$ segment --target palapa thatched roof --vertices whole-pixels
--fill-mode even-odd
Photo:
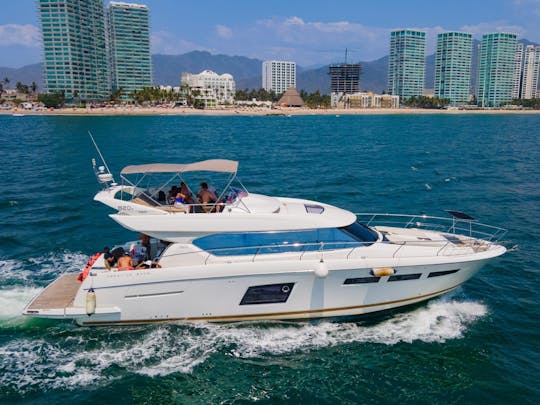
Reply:
[[[304,102],[298,92],[294,87],[291,87],[285,92],[278,102],[278,105],[292,107],[302,107],[304,106]]]

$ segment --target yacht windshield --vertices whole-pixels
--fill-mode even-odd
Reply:
[[[194,245],[217,256],[263,254],[273,253],[296,252],[341,249],[368,246],[377,240],[377,233],[360,224],[354,224],[344,228],[326,228],[300,231],[272,232],[227,233],[204,236],[193,241]]]

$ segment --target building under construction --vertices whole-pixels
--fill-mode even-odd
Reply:
[[[329,66],[330,86],[330,93],[352,94],[360,91],[360,85],[359,87],[361,69],[360,64],[335,64]]]

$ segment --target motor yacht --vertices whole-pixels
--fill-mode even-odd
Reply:
[[[110,217],[120,225],[141,235],[141,239],[113,249],[141,262],[143,267],[120,269],[106,261],[103,253],[94,254],[80,273],[61,275],[27,305],[23,313],[32,317],[74,320],[80,326],[136,324],[175,321],[234,321],[274,319],[279,320],[355,316],[397,308],[433,298],[457,288],[476,274],[486,262],[505,253],[505,247],[499,242],[505,233],[504,229],[480,223],[464,213],[451,211],[444,217],[366,213],[358,214],[328,204],[304,199],[270,196],[248,192],[237,176],[238,162],[216,159],[186,164],[161,163],[127,166],[120,172],[121,182],[117,184],[107,166],[93,166],[98,180],[104,186],[93,198],[114,210]],[[214,175],[222,177],[221,188],[209,191],[213,197],[199,200],[189,186],[188,177],[209,178]]]

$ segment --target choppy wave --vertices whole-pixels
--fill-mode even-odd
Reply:
[[[50,252],[42,256],[18,260],[9,259],[7,260],[0,260],[0,283],[3,285],[15,285],[19,284],[28,285],[41,285],[50,281],[59,275],[68,272],[77,271],[81,269],[88,259],[88,256],[78,252],[72,252],[67,251],[58,253]]]
[[[61,330],[55,335],[35,339],[19,338],[0,346],[1,369],[0,384],[20,392],[36,389],[73,389],[93,384],[104,385],[128,373],[150,376],[162,376],[174,373],[190,373],[198,365],[206,361],[211,355],[220,354],[237,358],[257,358],[306,352],[342,344],[359,343],[373,343],[387,345],[420,341],[429,343],[461,338],[469,325],[488,312],[486,306],[477,302],[467,302],[438,300],[411,312],[401,313],[374,325],[350,322],[208,324],[170,324],[153,327],[146,327]]]

